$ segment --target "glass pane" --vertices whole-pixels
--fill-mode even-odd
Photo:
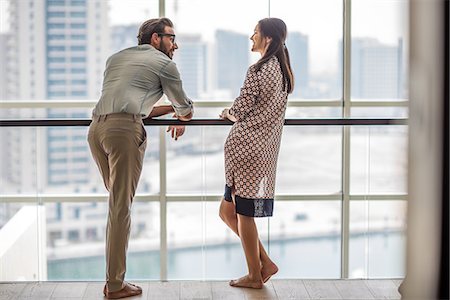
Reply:
[[[159,15],[159,0],[131,0],[127,1],[117,0],[108,0],[110,9],[109,12],[109,18],[111,34],[110,36],[111,40],[111,45],[110,54],[114,53],[123,49],[137,45],[137,36],[140,25],[145,21],[152,18],[157,18]]]
[[[340,241],[341,235],[340,231],[341,225],[341,206],[340,201],[275,201],[274,210],[274,216],[269,218],[270,226],[270,230],[269,255],[278,266],[280,270],[276,278],[340,278],[340,260],[341,250]]]
[[[258,20],[269,15],[268,6],[269,1],[252,0],[248,1],[231,0],[227,1],[188,0],[167,0],[166,5],[166,15],[174,22],[179,48],[175,53],[174,60],[177,64],[188,96],[194,99],[219,100],[231,100],[238,96],[241,87],[248,67],[260,57],[250,51],[250,37]],[[201,18],[191,18],[203,11]]]
[[[343,1],[323,0],[278,0],[270,2],[270,16],[283,19],[288,27],[288,38],[286,44],[290,54],[290,58],[295,77],[295,90],[290,99],[306,98],[311,99],[329,98],[340,99],[342,92],[342,86],[341,82],[342,72],[338,67],[342,57],[338,44],[343,35]]]
[[[105,188],[96,165],[91,155],[87,142],[87,127],[44,127],[34,128],[24,127],[20,128],[6,127],[2,130],[3,140],[7,142],[1,151],[3,156],[2,163],[2,190],[6,193],[25,194],[31,191],[47,194],[77,194],[96,193],[103,194],[107,192]],[[157,194],[159,190],[159,128],[154,126],[147,126],[148,144],[141,178],[136,193],[146,193]]]
[[[408,0],[365,0],[363,1],[352,1],[352,27],[351,96],[353,100],[366,99],[400,100],[408,98],[408,80],[407,76],[408,70]]]
[[[340,127],[318,126],[285,126],[283,130],[283,134],[280,152],[278,161],[277,178],[277,186],[276,193],[283,194],[325,194],[338,193],[341,189],[341,161],[342,133]]]
[[[98,1],[59,1],[29,0],[27,1],[1,1],[1,24],[0,31],[2,35],[0,41],[1,53],[0,58],[4,65],[8,75],[0,80],[0,100],[45,100],[52,99],[61,100],[65,99],[76,100],[98,99],[100,94],[104,68],[107,57],[118,50],[137,44],[138,27],[145,20],[159,16],[159,0],[132,0],[124,2],[120,0]],[[25,118],[21,114],[18,118]]]
[[[222,221],[218,216],[220,203],[219,198],[217,202],[169,202],[167,207],[168,215],[168,276],[169,280],[179,279],[200,280],[227,280],[240,277],[247,273],[247,267],[244,254],[240,240]],[[268,247],[269,228],[268,223],[270,218],[255,218],[261,241]]]
[[[105,238],[107,213],[108,209],[107,203],[101,202],[77,203],[64,203],[58,202],[45,205],[47,216],[47,256],[48,280],[105,280]],[[134,279],[158,279],[160,266],[159,259],[159,205],[155,203],[147,203],[135,202],[132,207],[131,224],[131,230],[127,260],[127,278]]]
[[[350,278],[403,278],[405,273],[406,231],[406,201],[351,201],[350,210],[350,251],[349,249]]]
[[[41,162],[42,149],[40,148],[42,137],[42,130],[36,128],[26,127],[17,128],[15,127],[0,127],[0,138],[2,142],[0,149],[0,174],[1,178],[0,183],[0,190],[2,195],[36,195],[41,185],[41,174],[38,166]]]
[[[167,235],[168,257],[168,280],[179,279],[185,279],[196,280],[204,278],[205,258],[205,243],[204,238],[206,206],[204,202],[192,203],[180,203],[182,202],[172,203],[167,203]],[[219,215],[216,211],[215,215]]]
[[[407,126],[378,126],[362,127],[354,126],[351,130],[350,189],[351,194],[407,194],[408,150],[408,131]]]
[[[1,195],[0,204],[0,265],[2,266],[0,270],[0,282],[17,281],[35,281],[46,280],[47,276],[46,256],[46,251],[45,247],[41,247],[42,243],[40,243],[45,237],[45,228],[42,224],[45,217],[45,210],[36,204],[38,199],[36,198],[34,203],[25,204],[13,203],[6,203],[7,198]]]
[[[286,119],[305,118],[340,118],[342,115],[342,107],[288,107],[286,111],[286,116],[285,114]]]
[[[409,110],[408,112],[408,107],[351,107],[351,116],[354,118],[408,118]]]
[[[178,194],[183,193],[202,195],[207,194],[223,194],[225,185],[224,160],[223,147],[231,126],[217,126],[213,127],[201,126],[188,126],[186,130],[185,134],[176,141],[167,136],[167,189],[169,194],[174,193]]]

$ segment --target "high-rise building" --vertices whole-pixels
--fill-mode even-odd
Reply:
[[[97,0],[49,0],[45,1],[25,0],[18,1],[12,0],[9,3],[11,14],[11,34],[14,38],[11,46],[16,50],[16,55],[13,59],[17,76],[11,84],[17,87],[16,99],[32,100],[97,99],[101,90],[102,75],[109,48],[108,5],[107,1]],[[86,130],[78,128],[50,128],[37,138],[37,143],[46,143],[45,150],[47,171],[42,174],[46,185],[50,186],[83,184],[89,181],[90,175],[89,153],[86,143]],[[39,112],[40,116],[64,118],[89,117],[88,110],[77,110],[49,109]]]
[[[10,98],[11,96],[9,91],[8,90],[8,73],[9,65],[8,61],[9,59],[8,54],[9,46],[8,48],[8,43],[11,38],[10,34],[8,33],[0,33],[0,100],[6,100]]]
[[[221,90],[228,90],[230,98],[234,98],[238,96],[244,81],[247,70],[249,66],[250,41],[248,35],[233,32],[224,30],[217,30],[215,35],[217,48],[215,60],[217,69],[216,68],[217,88]]]
[[[188,97],[194,99],[198,99],[201,94],[205,92],[207,87],[206,60],[207,56],[206,52],[207,47],[205,42],[203,42],[200,35],[194,35],[178,34],[176,40],[176,41],[179,46],[174,55],[174,60],[176,63],[182,79],[184,89]]]
[[[7,48],[8,39],[10,35],[5,33],[1,33],[0,36],[0,101],[4,101],[8,99],[7,85],[8,75],[8,55],[7,57],[8,46]],[[3,145],[0,149],[0,174],[1,178],[6,178],[7,174],[7,166],[8,160],[6,159],[8,154],[8,145]],[[0,138],[2,141],[6,141],[10,130],[3,127],[0,131]],[[6,111],[2,110],[0,112],[0,118],[6,118]]]
[[[403,48],[402,41],[400,38],[397,45],[388,45],[380,43],[377,39],[371,38],[352,38],[351,54],[352,58],[351,63],[351,97],[365,99],[395,99],[403,97],[403,77],[402,56]],[[342,63],[340,60],[340,70],[342,73]],[[340,46],[342,50],[342,41]]]
[[[289,53],[291,65],[294,75],[295,79],[295,83],[294,90],[290,98],[296,98],[308,96],[309,72],[309,66],[308,59],[309,55],[308,44],[308,37],[299,32],[289,32],[286,43]]]
[[[131,24],[129,25],[117,25],[111,27],[111,52],[108,54],[112,54],[124,49],[135,46],[139,43],[138,42],[137,37],[139,28],[141,24]]]

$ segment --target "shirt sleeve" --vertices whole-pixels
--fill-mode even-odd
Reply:
[[[176,114],[180,116],[185,116],[193,111],[193,102],[186,95],[182,87],[182,83],[180,75],[174,62],[169,62],[160,72],[160,76],[161,84],[163,91],[172,105]]]
[[[234,102],[229,111],[230,114],[236,117],[237,121],[241,121],[245,119],[248,113],[253,110],[257,101],[259,97],[260,91],[259,84],[260,84],[259,80],[258,75],[254,68],[250,67],[247,72],[244,84],[240,91],[240,95],[234,100]]]

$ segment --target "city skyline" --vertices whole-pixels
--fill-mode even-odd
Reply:
[[[331,69],[338,70],[338,64],[335,58],[338,54],[338,47],[339,41],[342,37],[342,12],[343,8],[341,0],[300,0],[296,1],[286,0],[271,1],[266,3],[254,0],[242,1],[214,2],[202,0],[183,1],[173,0],[166,2],[166,16],[174,20],[177,33],[200,34],[206,42],[213,40],[215,30],[220,29],[230,30],[250,36],[258,20],[269,16],[282,18],[286,22],[289,32],[302,32],[310,37],[310,69],[313,74],[327,72]],[[363,1],[352,1],[352,38],[365,37],[377,38],[381,43],[395,45],[400,37],[404,40],[404,45],[408,45],[407,18],[408,0],[365,0]],[[139,23],[146,19],[158,16],[158,1],[154,0],[150,1],[136,0],[125,1],[117,0],[109,0],[109,22],[111,26]],[[8,0],[0,0],[0,33],[8,29],[7,21],[9,17],[6,4]],[[192,15],[200,15],[202,18],[192,19]],[[233,22],[229,21],[228,15],[233,15]],[[381,17],[384,22],[379,22]]]

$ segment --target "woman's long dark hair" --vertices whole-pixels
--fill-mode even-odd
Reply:
[[[287,35],[287,28],[285,23],[281,19],[275,18],[264,18],[257,23],[262,37],[269,37],[272,39],[265,53],[255,65],[257,71],[273,56],[277,57],[280,64],[283,76],[283,80],[284,88],[288,93],[292,93],[294,86],[294,77],[290,63],[290,59],[287,47],[286,47],[285,43]]]

